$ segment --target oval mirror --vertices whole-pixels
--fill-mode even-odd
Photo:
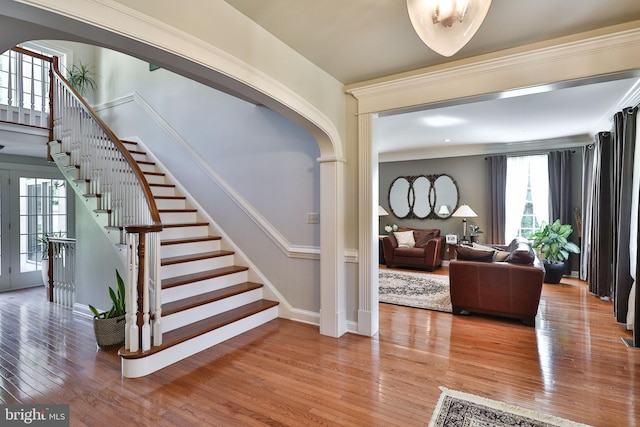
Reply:
[[[410,191],[410,183],[405,177],[399,177],[394,180],[389,189],[388,199],[390,208],[395,216],[400,219],[407,217],[412,208],[409,203]]]
[[[428,217],[431,212],[431,207],[429,201],[429,193],[431,186],[431,182],[427,176],[418,176],[413,182],[414,197],[413,214],[419,219],[424,219]]]
[[[456,181],[447,174],[441,174],[443,175],[438,175],[434,182],[435,201],[434,206],[434,213],[439,218],[449,218],[453,212],[457,209],[459,201],[459,195]]]

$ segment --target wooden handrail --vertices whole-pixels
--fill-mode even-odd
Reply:
[[[53,71],[56,77],[64,83],[76,101],[80,103],[87,114],[95,121],[124,158],[134,173],[143,190],[153,224],[161,224],[160,215],[151,190],[142,171],[132,156],[119,139],[95,112],[78,92],[73,88],[65,77],[61,74],[56,62],[53,62]],[[142,225],[149,225],[147,224],[139,224]]]

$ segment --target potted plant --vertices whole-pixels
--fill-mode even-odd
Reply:
[[[545,283],[559,283],[564,273],[564,263],[568,258],[570,253],[579,253],[581,248],[567,239],[573,230],[571,224],[561,224],[559,218],[551,224],[543,224],[542,228],[530,236],[528,240],[532,240],[532,247],[538,251],[543,257],[543,261],[545,269]]]
[[[70,85],[80,93],[83,97],[87,89],[96,90],[96,84],[93,72],[88,66],[80,62],[79,65],[73,64],[71,69],[67,69],[67,79]]]
[[[125,284],[116,268],[117,289],[115,290],[109,287],[109,294],[113,305],[109,311],[101,313],[93,306],[89,304],[89,308],[94,316],[94,331],[99,348],[106,348],[122,344],[125,339]]]
[[[470,239],[472,243],[478,243],[478,235],[483,233],[479,226],[473,225],[469,225],[470,231]]]

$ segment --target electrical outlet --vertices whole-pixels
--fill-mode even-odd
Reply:
[[[320,214],[318,213],[307,213],[307,224],[319,224],[320,222]]]

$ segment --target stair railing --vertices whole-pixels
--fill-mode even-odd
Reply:
[[[75,292],[76,288],[75,279],[75,248],[76,240],[71,238],[46,237],[48,260],[48,297],[49,301],[68,307],[73,307],[75,302]]]
[[[7,79],[0,79],[0,120],[8,122],[45,128],[50,128],[50,71],[53,58],[15,46],[0,55],[0,69]]]
[[[60,73],[55,60],[52,75],[52,93],[53,139],[61,143],[61,150],[70,156],[72,164],[79,165],[79,178],[88,184],[89,194],[98,200],[98,210],[109,212],[111,219],[110,226],[124,231],[126,236],[128,272],[126,281],[127,293],[126,304],[125,349],[132,352],[150,350],[152,334],[154,338],[153,345],[160,345],[162,340],[160,300],[161,288],[159,249],[160,245],[159,233],[162,229],[160,217],[153,195],[141,169],[123,144]]]

